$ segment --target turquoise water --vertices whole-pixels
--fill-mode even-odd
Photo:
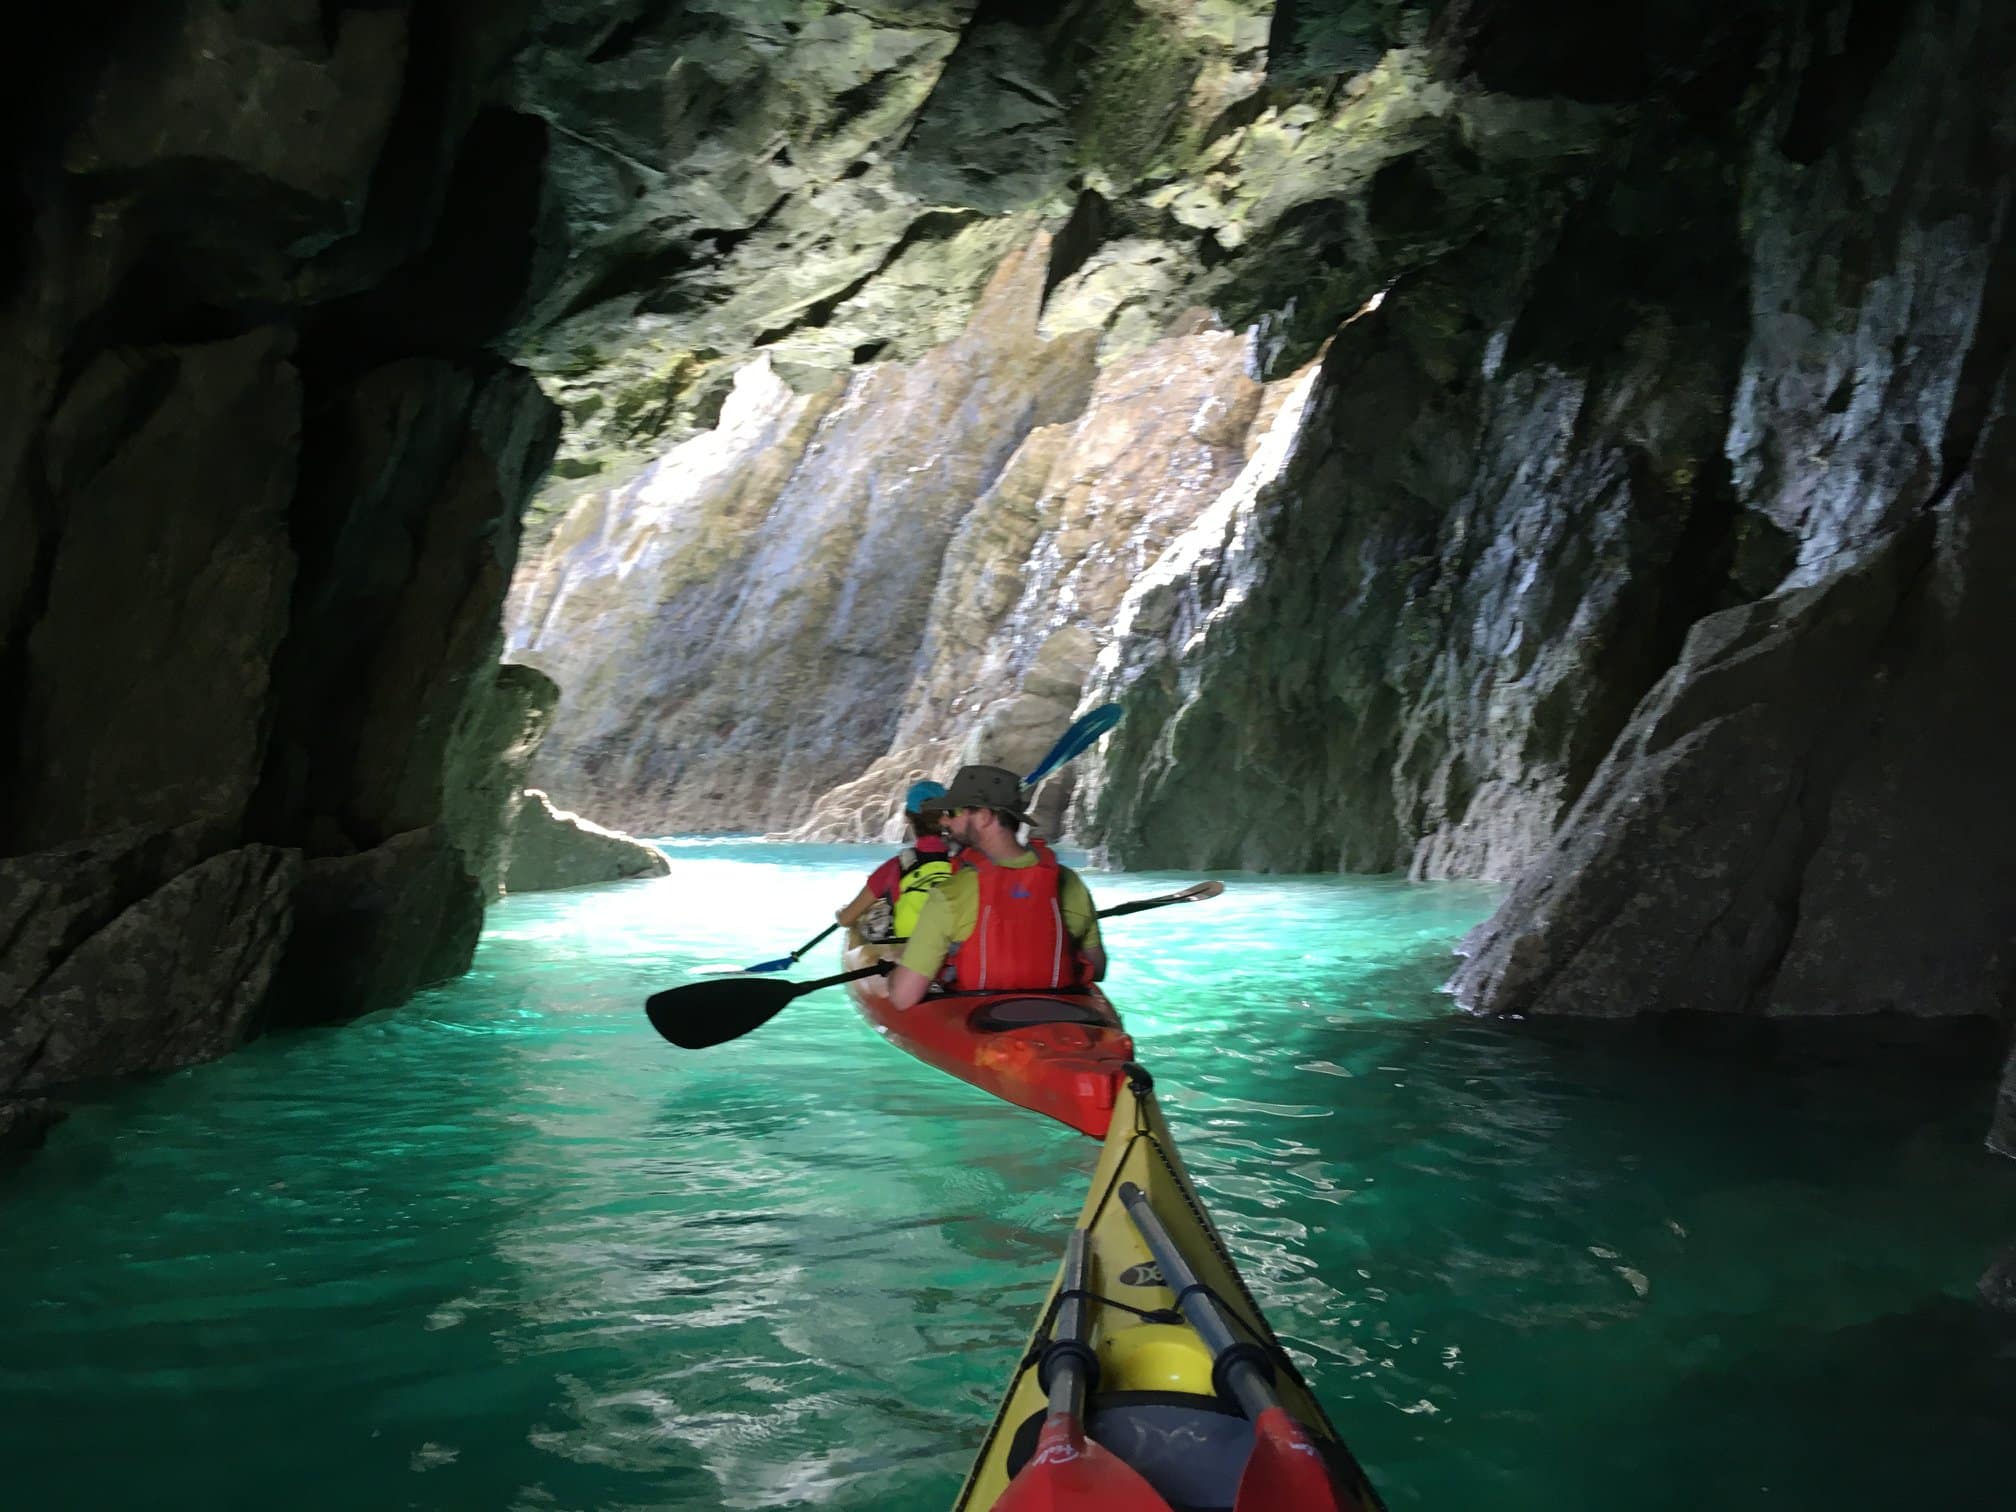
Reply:
[[[638,1005],[700,964],[756,961],[802,944],[879,852],[677,844],[672,879],[509,900],[494,911],[472,975],[395,1013],[259,1043],[224,1061],[107,1093],[0,1183],[0,1503],[10,1508],[942,1508],[955,1490],[1044,1290],[1095,1150],[1091,1141],[991,1101],[881,1044],[837,992],[805,998],[746,1040],[694,1055],[655,1038]],[[2016,1230],[2016,1169],[1980,1150],[1989,1086],[1907,1066],[1774,1065],[1640,1041],[1580,1046],[1454,1015],[1437,992],[1452,941],[1491,906],[1486,889],[1347,879],[1235,879],[1222,899],[1113,922],[1113,990],[1162,1086],[1175,1134],[1260,1299],[1395,1508],[2008,1507],[2016,1449],[2016,1338],[1972,1306],[1970,1281]],[[1173,876],[1093,877],[1102,903],[1169,890]]]

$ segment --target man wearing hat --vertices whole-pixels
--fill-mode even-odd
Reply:
[[[1081,878],[1058,863],[1049,846],[1039,839],[1023,845],[1018,831],[1029,822],[1017,776],[1000,766],[962,766],[946,793],[924,803],[925,815],[942,814],[944,833],[964,848],[951,878],[930,894],[910,932],[901,963],[890,977],[890,996],[897,1009],[914,1007],[935,979],[949,976],[949,984],[960,991],[1036,989],[1083,986],[1104,977],[1106,961],[1093,902]]]
[[[912,837],[910,845],[874,871],[856,897],[836,913],[836,920],[845,927],[861,926],[864,937],[872,939],[907,938],[929,896],[953,874],[949,846],[941,834],[941,817],[923,812],[927,804],[944,796],[947,789],[937,781],[923,780],[910,785],[904,798],[905,818]]]

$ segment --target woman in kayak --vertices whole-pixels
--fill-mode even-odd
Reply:
[[[941,833],[941,816],[923,812],[925,805],[944,796],[946,788],[933,780],[915,782],[904,795],[905,819],[912,838],[903,851],[877,868],[854,899],[834,915],[842,926],[857,927],[865,940],[907,940],[928,896],[952,875],[950,847]]]

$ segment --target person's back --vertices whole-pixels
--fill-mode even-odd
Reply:
[[[1088,980],[1078,942],[1066,922],[1064,902],[1066,872],[1044,841],[1032,840],[1021,855],[995,861],[977,846],[963,854],[961,864],[976,876],[971,926],[950,943],[949,961],[952,983],[960,991],[1083,986]],[[946,900],[957,930],[963,923],[963,911],[950,899]]]
[[[913,784],[904,796],[905,817],[912,839],[902,852],[876,868],[855,898],[835,913],[836,920],[872,941],[890,942],[907,939],[931,894],[954,873],[950,847],[940,832],[939,817],[922,811],[926,804],[946,793],[943,785],[927,779]]]
[[[958,991],[1072,988],[1101,979],[1106,962],[1090,891],[1039,839],[1024,846],[1018,832],[1028,822],[1016,776],[1002,767],[971,766],[960,769],[947,795],[926,803],[925,813],[943,812],[947,836],[962,847],[954,876],[931,893],[912,929],[902,962],[891,978],[891,997],[898,1007],[912,1007],[941,976]]]

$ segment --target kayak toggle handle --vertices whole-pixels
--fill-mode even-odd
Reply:
[[[1241,1401],[1240,1388],[1235,1382],[1234,1371],[1253,1370],[1270,1388],[1274,1379],[1275,1369],[1272,1359],[1262,1347],[1250,1341],[1242,1341],[1234,1343],[1216,1357],[1212,1369],[1213,1387],[1221,1396]]]
[[[1123,1182],[1117,1191],[1122,1203],[1166,1282],[1175,1293],[1178,1308],[1212,1356],[1214,1388],[1230,1398],[1249,1419],[1257,1419],[1265,1410],[1279,1405],[1272,1387],[1273,1369],[1264,1352],[1234,1335],[1213,1295],[1196,1274],[1155,1212],[1144,1190],[1132,1182]]]
[[[1082,1378],[1078,1389],[1083,1395],[1097,1391],[1099,1364],[1095,1351],[1081,1339],[1054,1339],[1043,1350],[1038,1363],[1038,1385],[1048,1395],[1053,1394],[1057,1381],[1057,1373],[1071,1365]]]

